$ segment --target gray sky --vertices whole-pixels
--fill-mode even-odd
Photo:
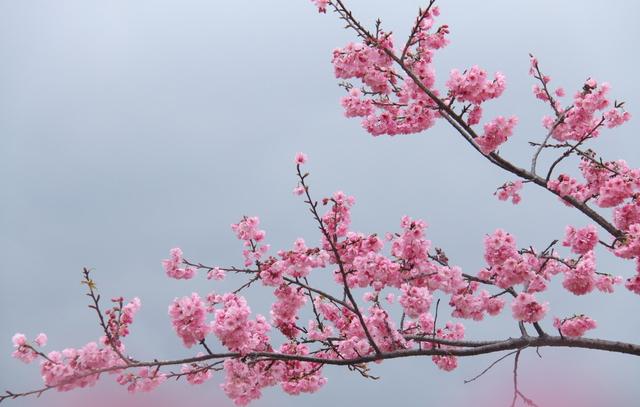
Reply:
[[[297,236],[316,243],[318,236],[302,202],[290,193],[295,184],[292,158],[297,150],[309,153],[312,188],[318,198],[341,188],[358,199],[353,212],[354,229],[369,233],[395,231],[403,214],[428,220],[428,237],[470,274],[482,268],[482,237],[501,226],[515,234],[521,246],[541,246],[563,235],[565,224],[586,225],[587,220],[539,189],[525,187],[523,203],[517,207],[497,201],[491,192],[511,177],[490,166],[443,123],[421,135],[371,138],[355,120],[344,119],[338,100],[343,91],[337,87],[330,63],[331,50],[355,38],[331,15],[317,15],[309,1],[97,0],[0,0],[0,244],[3,261],[0,276],[0,340],[0,389],[25,390],[40,385],[37,366],[25,366],[11,358],[11,336],[18,330],[32,337],[42,330],[50,335],[49,350],[81,346],[101,335],[79,283],[82,266],[93,267],[103,296],[140,296],[143,303],[127,347],[139,358],[186,356],[166,317],[167,304],[176,296],[227,288],[201,279],[181,283],[166,279],[159,264],[171,247],[181,246],[189,258],[212,264],[241,264],[241,246],[228,228],[244,214],[260,216],[273,248],[289,247]],[[443,85],[449,70],[478,64],[491,72],[499,70],[507,75],[508,88],[502,98],[487,105],[486,116],[518,114],[521,125],[502,154],[525,166],[532,152],[525,142],[543,137],[540,120],[546,109],[531,96],[528,53],[536,53],[545,72],[572,94],[588,76],[613,84],[612,96],[627,101],[630,112],[638,114],[637,46],[640,3],[625,1],[485,1],[441,0],[442,22],[450,25],[452,45],[437,55],[438,84]],[[494,361],[496,355],[462,360],[456,372],[442,373],[427,359],[395,361],[372,367],[383,379],[369,382],[346,370],[327,368],[329,383],[319,394],[288,397],[278,389],[268,390],[254,406],[322,405],[356,403],[384,407],[397,400],[416,406],[506,405],[511,395],[511,361],[470,385],[461,383]],[[521,388],[542,403],[562,394],[590,401],[566,401],[573,405],[629,405],[636,399],[640,366],[634,358],[591,351],[542,350],[542,361],[531,351],[522,358]],[[600,322],[594,336],[638,342],[640,327],[638,297],[621,288],[615,295],[570,296],[559,289],[560,280],[554,280],[554,288],[543,296],[552,305],[552,316],[585,312]],[[352,0],[347,2],[367,24],[379,16],[402,39],[407,32],[421,1]],[[593,146],[608,159],[626,158],[632,166],[640,166],[637,118],[620,129],[606,132]],[[173,397],[189,397],[200,403],[230,405],[217,387],[218,379],[195,389],[184,383],[166,385]],[[502,316],[481,324],[467,323],[469,337],[500,338],[518,334],[507,309]],[[15,406],[51,405],[94,394],[86,391],[11,402]],[[600,270],[630,276],[634,267],[599,252]],[[267,312],[268,290],[254,289],[247,294],[255,312]]]

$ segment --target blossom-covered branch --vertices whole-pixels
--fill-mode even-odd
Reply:
[[[27,392],[5,392],[0,401],[40,394],[52,389],[65,391],[93,385],[108,373],[130,391],[151,391],[170,378],[202,385],[218,372],[224,371],[223,391],[240,406],[260,397],[263,388],[279,385],[288,394],[312,393],[325,386],[324,366],[343,366],[367,378],[374,378],[368,364],[396,358],[428,356],[437,367],[448,372],[458,367],[458,358],[510,351],[487,369],[508,356],[515,355],[513,406],[519,399],[531,405],[535,403],[520,391],[517,374],[520,354],[529,348],[553,347],[591,349],[640,356],[640,345],[583,336],[598,327],[596,321],[585,314],[552,315],[553,307],[543,296],[555,279],[570,295],[587,295],[595,291],[612,294],[625,278],[604,273],[597,270],[596,251],[599,244],[614,256],[634,263],[636,272],[626,278],[625,288],[640,295],[640,170],[629,167],[625,160],[606,161],[585,146],[605,129],[619,126],[631,118],[621,103],[608,100],[609,85],[588,79],[566,108],[561,103],[566,91],[551,86],[551,78],[543,73],[538,60],[532,56],[530,73],[536,81],[532,93],[551,108],[552,115],[543,119],[545,134],[541,142],[529,142],[535,148],[528,171],[502,157],[498,149],[514,135],[518,120],[516,116],[497,116],[481,125],[484,104],[501,96],[507,86],[504,75],[497,73],[491,78],[477,65],[465,70],[452,69],[444,89],[437,89],[433,60],[438,50],[448,45],[449,25],[434,26],[440,12],[433,0],[418,14],[408,39],[396,53],[393,35],[383,29],[380,20],[371,31],[360,23],[342,0],[313,0],[322,14],[332,9],[361,40],[333,51],[334,71],[348,93],[341,101],[346,117],[360,117],[365,130],[375,136],[421,133],[443,119],[491,163],[519,177],[506,182],[494,192],[498,199],[518,204],[525,184],[534,183],[558,196],[563,204],[577,209],[595,224],[566,227],[564,236],[552,236],[544,250],[516,242],[515,236],[500,228],[484,237],[484,263],[473,272],[465,272],[427,238],[427,222],[404,215],[397,231],[384,234],[364,234],[351,228],[351,212],[356,199],[341,191],[321,199],[312,198],[306,155],[299,152],[295,158],[297,184],[292,191],[303,200],[320,233],[311,245],[298,237],[291,247],[273,252],[257,216],[244,216],[230,228],[242,244],[242,266],[211,266],[185,259],[182,249],[174,247],[162,264],[167,276],[180,281],[203,275],[214,285],[212,291],[175,298],[167,312],[178,340],[188,349],[198,348],[190,358],[142,361],[128,354],[124,343],[141,303],[139,299],[112,298],[113,307],[103,313],[96,285],[88,269],[83,270],[83,280],[103,334],[99,339],[80,348],[42,353],[47,337],[40,333],[31,344],[23,333],[14,335],[14,356],[27,364],[39,360],[45,387]],[[507,305],[521,336],[486,341],[466,340],[463,319],[478,321],[503,314]],[[254,314],[244,293],[255,285],[273,293],[269,316]],[[564,173],[553,178],[555,170],[576,156],[583,183]],[[543,177],[537,173],[539,157],[546,152],[559,153]],[[236,290],[217,293],[215,281],[237,278]],[[335,285],[325,287],[313,282],[315,275],[332,274]],[[446,301],[452,311],[446,318],[440,310],[440,301]],[[593,208],[614,208],[611,220]]]

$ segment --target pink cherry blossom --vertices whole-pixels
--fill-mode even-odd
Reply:
[[[306,297],[300,288],[295,288],[290,285],[282,285],[273,293],[278,300],[272,304],[271,314],[273,318],[273,324],[285,335],[294,339],[300,332],[295,325],[298,318],[298,311],[306,302]]]
[[[580,315],[565,319],[554,318],[553,326],[559,330],[562,335],[570,337],[579,337],[583,336],[586,331],[597,328],[596,321],[584,315]]]
[[[221,281],[225,278],[226,272],[220,268],[218,267],[214,267],[214,268],[210,270],[207,274],[207,279],[211,280],[212,279],[217,281]]]
[[[617,227],[622,230],[628,230],[632,224],[640,224],[640,201],[637,200],[632,203],[616,207],[614,210],[614,222]]]
[[[416,318],[421,314],[427,312],[431,304],[432,298],[431,294],[427,288],[410,286],[409,284],[403,284],[401,288],[402,294],[399,299],[399,302],[402,306],[407,316],[411,318]]]
[[[600,115],[598,113],[604,111],[611,103],[607,97],[610,86],[606,83],[598,84],[595,80],[589,79],[585,83],[581,91],[576,93],[573,101],[572,108],[567,110],[564,114],[563,120],[558,123],[553,119],[549,118],[544,120],[545,126],[548,130],[551,130],[552,136],[559,141],[565,141],[570,140],[581,141],[587,138],[593,138],[598,136],[600,127],[602,126],[606,118],[607,127],[615,127],[629,120],[630,116],[624,113],[620,113],[618,107],[611,109]]]
[[[48,386],[56,386],[59,391],[68,391],[77,388],[82,388],[95,385],[99,377],[99,373],[91,374],[94,372],[115,366],[122,361],[111,347],[101,347],[95,342],[90,342],[83,347],[78,349],[69,348],[65,349],[61,352],[53,351],[47,354],[47,360],[42,361],[41,366],[41,372],[44,382]]]
[[[208,333],[210,329],[206,322],[206,309],[204,304],[197,293],[194,293],[189,297],[176,298],[169,308],[169,315],[171,318],[174,329],[183,342],[186,347],[189,348],[203,340]]]
[[[312,0],[312,1],[316,6],[317,7],[319,12],[322,13],[326,13],[328,4],[330,3],[330,0]]]
[[[33,362],[38,356],[36,352],[32,347],[27,344],[27,340],[25,334],[17,333],[13,336],[12,340],[15,350],[12,354],[13,357],[27,364]]]
[[[266,334],[271,328],[263,316],[257,315],[255,320],[249,319],[251,312],[244,297],[228,293],[222,296],[222,302],[223,308],[215,311],[214,320],[211,330],[230,351],[237,351],[245,353],[250,351],[259,350],[263,350],[267,348],[268,338]]]
[[[518,180],[513,182],[509,182],[502,185],[495,194],[499,200],[504,201],[511,199],[512,203],[516,204],[520,203],[521,199],[519,192],[523,186],[523,182],[520,180]]]
[[[532,323],[537,322],[543,319],[548,309],[548,303],[539,303],[532,294],[526,293],[519,293],[518,295],[512,304],[512,310],[514,318],[520,321]]]
[[[484,257],[486,261],[490,266],[494,266],[502,264],[510,258],[518,257],[520,255],[517,251],[514,237],[510,234],[501,229],[497,229],[493,235],[487,236],[484,238],[485,252]]]
[[[488,79],[486,71],[477,66],[473,66],[467,71],[461,73],[456,69],[452,70],[449,79],[446,84],[451,96],[459,100],[471,102],[475,105],[479,105],[488,100],[500,97],[506,87],[505,77],[501,73],[497,72],[494,79]]]
[[[614,252],[616,256],[627,259],[636,258],[640,258],[640,223],[630,225],[622,241],[616,245]]]
[[[295,157],[295,162],[297,165],[301,165],[306,163],[308,159],[307,155],[305,153],[299,152],[298,152]]]
[[[607,127],[610,128],[616,127],[621,125],[625,122],[631,119],[630,113],[626,112],[622,112],[618,109],[612,109],[604,113],[604,115],[606,122]]]
[[[269,245],[263,244],[261,243],[264,239],[266,235],[265,231],[259,229],[260,221],[258,217],[247,217],[245,216],[239,223],[231,225],[231,228],[234,232],[239,240],[242,240],[245,248],[243,251],[244,265],[248,266],[255,262],[259,262],[269,249]]]
[[[443,339],[452,340],[456,340],[463,339],[465,331],[463,324],[457,323],[447,322],[444,329],[437,329],[436,336]],[[445,371],[451,371],[457,368],[457,357],[453,356],[432,356],[432,361],[441,369]],[[441,347],[446,349],[446,346]]]
[[[636,294],[640,295],[640,264],[636,275],[627,279],[625,286],[628,290]]]
[[[576,266],[566,271],[563,286],[569,291],[576,295],[582,295],[592,292],[596,285],[596,278],[595,269],[596,271],[595,256],[593,251],[589,251],[582,257]]]
[[[571,247],[572,252],[579,254],[586,254],[587,252],[592,251],[598,242],[598,235],[595,226],[590,225],[585,228],[577,229],[572,226],[567,226],[565,239],[562,244],[567,247]]]
[[[46,346],[46,344],[48,340],[47,335],[43,333],[39,333],[41,334],[38,334],[34,341],[37,345],[41,347]]]
[[[202,384],[209,380],[212,376],[212,372],[208,365],[204,363],[193,363],[189,364],[183,364],[181,368],[181,373],[186,374],[186,378],[189,383],[195,385]],[[200,357],[205,355],[202,353],[198,353],[197,356]]]
[[[173,248],[170,252],[170,258],[162,261],[163,266],[167,275],[172,278],[177,279],[189,279],[193,278],[195,274],[195,270],[189,266],[182,268],[180,266],[183,262],[183,251],[179,248]]]
[[[484,125],[484,131],[483,135],[476,139],[476,142],[484,154],[488,154],[492,153],[501,145],[506,142],[508,138],[512,135],[514,128],[518,121],[515,116],[507,119],[499,115],[496,119]]]
[[[166,374],[151,370],[147,367],[143,367],[138,370],[137,374],[129,373],[120,374],[116,380],[120,384],[127,387],[127,389],[130,393],[143,392],[148,392],[152,391],[165,381],[166,381]]]
[[[595,284],[596,288],[600,291],[604,293],[614,293],[614,286],[622,283],[623,279],[621,276],[599,275],[596,279]]]

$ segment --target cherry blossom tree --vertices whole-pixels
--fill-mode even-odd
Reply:
[[[584,216],[588,226],[567,225],[565,235],[552,237],[544,248],[535,248],[500,228],[484,237],[484,261],[477,272],[465,272],[439,247],[427,238],[427,222],[404,215],[395,233],[365,234],[351,229],[351,211],[356,199],[340,190],[325,198],[313,194],[307,154],[297,153],[292,164],[297,171],[292,187],[318,228],[318,240],[309,244],[299,237],[290,248],[273,251],[257,216],[244,216],[230,228],[242,245],[243,265],[207,265],[187,257],[180,248],[173,248],[161,265],[169,279],[205,278],[214,282],[214,291],[178,297],[169,304],[168,314],[177,338],[194,354],[188,358],[141,360],[128,353],[125,344],[142,300],[114,297],[106,307],[90,269],[82,270],[82,281],[103,336],[81,348],[44,352],[48,337],[43,332],[31,338],[19,332],[13,338],[13,356],[26,363],[39,362],[44,386],[28,392],[5,392],[0,401],[41,394],[50,390],[67,391],[94,385],[101,377],[111,376],[130,392],[151,391],[170,379],[182,379],[199,386],[218,374],[224,375],[223,392],[238,405],[245,405],[260,397],[263,388],[277,386],[290,395],[316,392],[325,385],[324,366],[341,366],[367,379],[376,378],[372,365],[389,359],[427,357],[442,371],[452,371],[467,357],[496,353],[498,359],[470,381],[477,379],[498,363],[513,357],[513,405],[536,406],[534,395],[525,395],[518,384],[518,367],[521,353],[547,347],[588,349],[640,356],[640,345],[597,337],[597,322],[586,314],[558,315],[543,295],[551,284],[559,284],[571,295],[584,296],[596,291],[613,294],[618,289],[640,294],[640,169],[631,168],[624,160],[607,160],[590,148],[589,142],[631,119],[624,103],[610,99],[610,85],[589,77],[581,88],[568,92],[554,84],[536,57],[531,56],[529,75],[533,84],[533,96],[548,107],[549,114],[542,118],[544,136],[530,142],[531,160],[524,168],[500,153],[500,149],[517,130],[518,118],[507,112],[503,116],[485,117],[482,106],[503,94],[507,81],[500,72],[490,75],[479,66],[451,70],[444,87],[438,88],[433,63],[439,50],[449,45],[449,26],[438,22],[439,9],[432,0],[419,12],[407,40],[400,42],[378,20],[372,28],[361,23],[342,0],[312,0],[318,11],[341,19],[357,41],[333,50],[332,61],[335,75],[346,92],[341,102],[346,117],[360,119],[363,129],[375,137],[421,133],[443,120],[477,153],[511,177],[494,191],[498,200],[519,204],[523,188],[541,188]],[[480,320],[510,313],[521,335],[484,341],[465,337],[464,320]],[[595,249],[600,246],[611,255],[634,264],[634,274],[619,276],[598,271]],[[252,285],[274,294],[269,316],[253,314],[244,293]],[[215,292],[215,281],[234,279],[238,285],[234,292]],[[314,275],[331,273],[335,285],[326,287],[313,283]],[[576,163],[580,178],[559,172],[559,164]],[[543,153],[555,157],[547,169],[538,162]],[[442,315],[441,300],[451,306],[451,315]]]

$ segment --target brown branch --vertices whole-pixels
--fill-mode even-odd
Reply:
[[[552,126],[547,135],[543,141],[539,146],[532,158],[531,171],[532,174],[536,174],[537,159],[545,146],[546,146],[548,141],[559,124],[563,122],[567,112],[570,108],[562,113],[557,119]]]
[[[519,396],[525,403],[527,405],[531,407],[538,407],[537,404],[527,397],[519,390],[518,383],[518,371],[519,357],[522,349],[518,349],[515,353],[514,367],[513,372],[513,377],[514,391],[513,398],[511,403],[511,407],[515,407]]]
[[[549,169],[546,178],[547,183],[551,177],[553,171],[558,164],[563,160],[570,155],[581,145],[586,141],[591,138],[594,132],[596,131],[604,124],[605,120],[604,115],[595,127],[589,131],[584,137],[582,137],[580,141],[567,150],[557,159],[553,162]]]
[[[68,384],[89,376],[116,371],[144,367],[159,368],[165,366],[170,366],[233,358],[241,358],[255,362],[267,360],[298,361],[338,366],[352,366],[377,361],[422,356],[452,356],[467,357],[504,351],[522,349],[528,347],[547,347],[591,349],[640,356],[640,345],[601,339],[579,338],[572,338],[556,336],[547,336],[543,337],[531,337],[511,338],[474,347],[467,347],[468,341],[449,341],[445,343],[450,346],[460,346],[446,349],[437,348],[400,350],[348,359],[333,359],[311,356],[283,354],[274,352],[252,352],[245,354],[237,352],[221,353],[174,360],[158,360],[143,362],[136,362],[88,372],[82,375],[78,375],[69,381],[23,393],[8,392],[0,396],[0,402],[6,399],[38,394],[57,387]]]
[[[451,124],[465,139],[469,144],[495,165],[515,175],[538,185],[567,201],[615,237],[620,237],[622,232],[587,205],[569,196],[563,196],[557,192],[549,189],[546,180],[509,162],[495,153],[483,154],[474,139],[478,137],[474,130],[468,125],[464,119],[454,112],[452,108],[443,101],[429,89],[423,83],[404,62],[404,61],[391,50],[385,47],[379,48],[388,55],[415,83],[439,108],[441,116]],[[358,35],[373,45],[379,45],[375,37],[356,20],[341,0],[336,0],[335,9],[340,14],[341,18],[348,22],[348,27],[354,29]]]
[[[99,305],[100,295],[95,292],[96,287],[94,282],[90,277],[90,269],[85,267],[83,270],[83,274],[84,280],[81,282],[88,287],[89,291],[86,295],[91,298],[93,304],[88,307],[94,309],[98,317],[100,326],[101,326],[106,337],[109,345],[119,358],[128,365],[135,361],[123,355],[118,347],[117,341],[119,341],[119,338],[114,338],[106,324],[101,310]]]
[[[298,286],[305,289],[316,293],[326,298],[330,301],[334,303],[338,304],[346,308],[355,314],[356,310],[352,306],[347,303],[343,301],[338,299],[322,290],[313,287],[309,285],[288,277],[283,277],[284,280],[290,283]]]
[[[587,205],[570,196],[563,196],[559,193],[548,188],[546,180],[537,175],[518,167],[495,153],[484,155],[489,161],[501,168],[515,175],[538,185],[567,201],[615,237],[621,236],[622,232]],[[478,146],[473,140],[477,135],[462,119],[431,91],[426,87],[412,71],[389,50],[385,48],[385,52],[415,81],[419,88],[427,94],[431,99],[435,101],[442,110],[441,114],[477,151],[481,152]]]
[[[463,383],[467,384],[476,380],[485,374],[492,368],[500,362],[510,356],[520,351],[518,350],[507,353],[493,362],[486,368],[481,372],[475,376],[470,379],[465,379]]]
[[[297,174],[300,180],[300,183],[305,192],[310,211],[318,225],[320,230],[329,244],[337,263],[342,277],[345,295],[347,296],[350,302],[364,332],[370,344],[378,356],[382,353],[374,340],[367,327],[362,315],[348,285],[346,271],[333,237],[326,228],[324,223],[317,210],[318,202],[314,201],[310,196],[309,187],[306,183],[305,179],[308,174],[303,175],[301,171],[301,167],[299,163],[297,166]]]
[[[416,43],[414,39],[423,21],[428,15],[432,7],[436,0],[430,0],[428,5],[425,10],[419,9],[419,14],[414,25],[401,54],[401,59],[404,60],[410,47]]]

